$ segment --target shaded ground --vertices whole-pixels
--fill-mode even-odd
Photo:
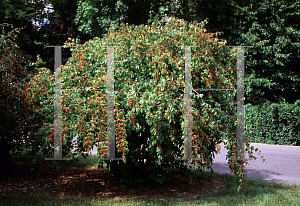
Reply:
[[[110,173],[108,168],[99,169],[96,167],[78,168],[74,167],[61,171],[55,166],[48,166],[43,165],[41,175],[41,179],[37,181],[29,166],[18,160],[13,159],[14,166],[8,170],[7,174],[0,176],[0,195],[19,196],[26,196],[30,195],[39,196],[47,196],[60,198],[69,197],[76,199],[97,199],[116,200],[151,199],[158,199],[181,198],[187,201],[195,202],[197,196],[208,195],[224,188],[225,184],[215,179],[197,180],[192,181],[183,175],[168,173],[167,178],[167,184],[161,188],[148,188],[136,189],[132,188],[120,189],[119,185],[113,182],[109,182],[108,178]]]

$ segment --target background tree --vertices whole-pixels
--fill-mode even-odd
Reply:
[[[230,5],[236,8],[236,12],[231,17],[231,25],[223,26],[224,30],[224,35],[229,45],[253,45],[254,47],[245,50],[245,64],[247,66],[245,77],[245,83],[246,99],[245,104],[250,103],[254,105],[263,103],[267,100],[274,102],[285,102],[293,103],[300,98],[300,89],[299,68],[300,58],[299,54],[300,48],[299,41],[300,23],[299,11],[300,5],[299,1],[276,0],[251,0],[249,1],[237,2],[231,1]]]
[[[19,32],[20,29],[15,29],[7,34],[4,32],[3,25],[1,25],[2,34],[0,40],[0,111],[0,159],[0,168],[6,170],[11,164],[11,158],[10,151],[15,152],[17,146],[21,146],[21,135],[29,129],[24,127],[28,122],[28,116],[24,110],[28,110],[25,103],[24,85],[27,80],[29,80],[27,70],[22,65],[24,59],[17,44],[13,41],[15,38],[15,31]],[[17,142],[13,142],[14,139]]]
[[[31,19],[36,13],[35,9],[31,7],[25,5],[23,0],[10,1],[8,0],[2,0],[0,3],[0,17],[1,21],[0,24],[12,24],[16,28],[23,28],[15,39],[15,43],[19,45],[23,56],[24,56],[24,62],[22,62],[23,66],[28,65],[37,54],[36,52],[36,48],[34,44],[34,35],[32,35],[34,28],[31,22]],[[3,27],[6,34],[12,29],[9,27]]]
[[[162,5],[164,1],[158,0],[153,1],[137,0],[138,1],[130,0],[114,0],[110,1],[102,0],[90,0],[86,1],[78,1],[78,8],[75,20],[75,24],[79,26],[78,30],[86,34],[94,36],[101,37],[107,32],[109,27],[113,24],[124,22],[130,25],[134,24],[136,25],[141,24],[145,24],[149,18],[149,11],[156,10]]]
[[[76,1],[70,1],[44,0],[34,1],[22,0],[12,1],[4,0],[0,2],[0,9],[1,23],[6,23],[13,24],[15,28],[23,28],[15,41],[19,45],[25,59],[23,64],[28,66],[29,71],[33,71],[37,66],[30,63],[38,61],[37,60],[38,53],[45,63],[41,65],[54,72],[54,50],[50,48],[45,47],[49,45],[61,45],[66,41],[68,37],[76,38],[80,39],[84,42],[92,38],[88,35],[85,35],[78,31],[76,26],[73,21],[77,10]],[[31,19],[33,19],[39,23],[45,18],[48,19],[49,23],[39,28],[33,25]],[[62,49],[63,53],[63,65],[71,55],[70,51],[67,49]],[[54,12],[47,14],[43,12],[46,5],[52,5]],[[9,28],[5,28],[7,33]]]
[[[77,27],[74,23],[74,20],[77,9],[77,1],[72,1],[64,0],[60,1],[56,0],[48,0],[40,3],[43,9],[47,4],[52,6],[54,11],[48,14],[42,13],[42,8],[39,12],[37,16],[41,18],[39,19],[46,18],[49,20],[49,24],[42,26],[39,30],[34,32],[35,36],[34,39],[39,48],[37,50],[44,62],[43,66],[54,72],[54,48],[46,48],[46,46],[51,45],[62,45],[68,38],[68,37],[81,39],[83,43],[84,42],[92,38],[88,35],[85,35],[78,31]],[[62,64],[65,64],[71,55],[70,49],[68,48],[64,49],[63,47],[62,52],[63,57]],[[27,6],[37,8],[36,2],[32,3],[28,2]],[[33,61],[37,61],[34,58]]]

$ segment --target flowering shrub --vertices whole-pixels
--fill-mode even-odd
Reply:
[[[96,142],[107,142],[107,95],[104,90],[107,82],[107,71],[108,65],[107,46],[115,46],[114,50],[115,116],[116,157],[122,156],[123,161],[111,161],[103,160],[109,165],[113,180],[123,184],[123,186],[143,184],[149,186],[159,185],[165,182],[163,167],[170,166],[184,168],[175,158],[183,157],[184,151],[180,151],[178,147],[182,146],[185,138],[184,117],[183,113],[185,109],[184,101],[185,53],[184,46],[198,46],[192,48],[191,68],[192,88],[220,88],[233,89],[237,81],[236,49],[231,50],[216,38],[212,38],[213,34],[205,33],[204,22],[191,24],[169,17],[167,22],[163,19],[150,25],[132,26],[128,27],[123,23],[119,25],[114,25],[103,39],[95,38],[82,45],[77,44],[74,39],[69,39],[64,46],[71,47],[72,56],[66,64],[62,66],[62,89],[72,89],[62,93],[63,138],[63,157],[76,158],[84,151],[89,151]],[[191,102],[193,122],[192,129],[192,154],[196,169],[210,169],[213,153],[218,153],[219,149],[216,145],[221,142],[221,131],[227,133],[229,166],[234,173],[240,176],[240,188],[243,184],[245,160],[236,160],[236,127],[237,121],[231,120],[228,125],[228,129],[224,128],[218,118],[225,114],[236,115],[232,105],[234,95],[233,91],[211,91],[204,95],[194,90],[191,96]],[[37,112],[43,112],[44,118],[40,131],[31,136],[32,140],[41,139],[44,143],[43,151],[48,154],[54,143],[54,118],[53,91],[55,75],[44,69],[40,69],[40,74],[34,78],[35,83],[30,83],[31,89],[27,90],[28,96],[40,100],[41,104]],[[71,148],[72,139],[77,132],[80,136],[78,138],[79,152],[75,155],[71,153]],[[107,146],[102,145],[98,146],[99,166],[103,164],[102,158],[107,156]],[[100,88],[97,92],[90,88]],[[88,88],[83,92],[80,88]],[[249,146],[247,142],[246,152]],[[220,108],[222,103],[222,112]]]

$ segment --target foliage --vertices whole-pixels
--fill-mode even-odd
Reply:
[[[256,113],[268,105],[268,102],[279,103],[286,108],[281,110],[281,118],[285,115],[284,111],[289,112],[295,105],[288,105],[285,103],[295,103],[295,101],[300,99],[299,68],[300,59],[299,52],[300,51],[299,38],[300,27],[299,10],[300,6],[299,1],[273,0],[250,0],[248,1],[231,1],[228,10],[235,11],[229,17],[226,23],[226,19],[219,21],[219,25],[222,25],[224,36],[230,45],[253,45],[253,47],[245,49],[245,65],[247,65],[245,71],[245,104],[258,105],[260,107],[250,107],[258,109],[257,111],[251,109],[247,109],[246,116],[248,119],[252,116],[257,117]],[[298,136],[293,128],[298,124],[296,115],[293,117],[294,122],[286,123],[290,120],[281,125],[289,127],[289,124],[295,125],[288,129],[282,128],[277,132],[272,132],[272,138],[267,139],[268,124],[271,124],[268,114],[263,117],[264,121],[264,125],[259,125],[256,131],[257,137],[263,135],[261,140],[250,135],[248,140],[262,142],[273,141],[277,143],[287,144],[295,144],[297,141]],[[293,131],[293,135],[289,138],[284,134]]]
[[[236,81],[236,72],[235,55],[231,53],[224,43],[212,38],[212,34],[204,33],[203,23],[188,24],[173,18],[167,18],[151,25],[137,26],[114,25],[112,30],[102,39],[97,38],[82,45],[75,44],[74,40],[67,42],[65,46],[71,46],[72,58],[62,68],[62,88],[87,88],[86,92],[72,89],[63,93],[63,157],[78,158],[83,151],[88,151],[97,142],[109,142],[105,128],[107,115],[107,97],[100,91],[90,90],[90,88],[104,88],[107,76],[107,63],[105,59],[108,45],[123,46],[115,49],[115,68],[124,68],[116,70],[115,75],[116,137],[117,157],[122,156],[124,161],[106,161],[110,168],[114,180],[120,182],[124,185],[148,185],[152,183],[160,184],[164,183],[163,166],[169,166],[178,167],[179,162],[174,158],[184,156],[183,152],[178,149],[184,142],[183,98],[184,94],[184,52],[177,45],[200,45],[196,48],[195,57],[191,59],[192,70],[193,88],[233,88]],[[230,130],[236,127],[236,121],[231,120],[227,129],[222,126],[217,118],[224,115],[220,108],[233,116],[235,112],[231,105],[234,97],[231,91],[214,92],[213,93],[199,94],[192,93],[192,114],[193,118],[192,147],[193,157],[198,157],[198,160],[193,160],[200,171],[204,168],[209,169],[214,153],[218,153],[216,146],[220,141],[220,135],[221,131],[227,132],[229,140],[228,147],[229,168],[240,177],[240,187],[244,176],[243,165],[246,161],[236,160],[235,147],[236,142],[235,133]],[[53,125],[53,97],[54,75],[42,67],[38,75],[34,77],[27,90],[28,100],[41,101],[41,105],[35,105],[35,112],[43,114],[45,118],[39,131],[31,134],[31,139],[42,145],[41,149],[44,154],[52,153],[54,132]],[[77,129],[79,150],[77,154],[71,154],[71,142],[76,132],[73,128]],[[107,157],[107,148],[103,145],[98,147],[99,158]],[[142,137],[137,136],[141,131]],[[143,143],[144,148],[140,149]]]
[[[297,91],[299,79],[296,70],[299,63],[299,44],[294,43],[299,40],[299,1],[264,1],[266,0],[256,1],[251,0],[242,2],[236,1],[167,1],[156,1],[149,3],[133,2],[129,1],[125,2],[118,1],[118,4],[108,3],[114,1],[104,1],[101,6],[102,15],[95,19],[91,12],[86,12],[86,8],[92,4],[102,1],[69,2],[52,0],[56,13],[50,15],[51,20],[56,18],[51,25],[45,27],[40,30],[39,37],[35,37],[36,32],[31,33],[32,27],[29,20],[31,15],[32,8],[40,7],[40,3],[33,5],[28,3],[26,7],[21,3],[17,3],[6,1],[1,1],[0,8],[3,21],[15,24],[22,23],[26,31],[27,38],[16,40],[27,46],[26,50],[37,51],[35,45],[40,43],[40,48],[47,50],[48,55],[41,55],[47,62],[47,69],[54,67],[49,65],[49,61],[53,65],[53,49],[45,49],[46,44],[56,45],[65,41],[67,37],[78,36],[75,25],[72,21],[75,19],[76,8],[77,3],[83,7],[77,11],[76,17],[81,25],[92,20],[93,24],[88,23],[87,26],[91,25],[90,32],[96,31],[99,34],[97,27],[102,28],[102,31],[106,31],[109,26],[122,20],[118,16],[122,16],[129,21],[138,19],[141,23],[145,23],[149,13],[155,13],[157,20],[166,13],[174,14],[183,18],[188,21],[195,20],[200,21],[209,16],[211,26],[211,30],[224,30],[224,36],[228,41],[229,45],[247,45],[251,44],[255,47],[245,49],[245,65],[252,65],[246,69],[246,103],[258,104],[268,99],[284,101],[283,97],[287,100],[289,99],[283,94],[290,92],[294,86]],[[101,17],[106,15],[108,16],[107,22]],[[29,38],[38,40],[32,44]],[[35,107],[40,104],[37,100]],[[99,12],[95,12],[94,15],[99,15]],[[82,34],[78,34],[82,39]],[[90,11],[94,8],[93,4]],[[141,16],[144,13],[146,17]],[[269,18],[260,18],[266,16]],[[66,62],[67,58],[62,61]],[[118,12],[114,12],[116,8]]]
[[[261,106],[259,105],[254,105],[248,104],[245,112],[248,114],[245,123],[248,136],[247,140],[254,142],[265,143],[269,144],[290,145],[295,145],[300,146],[299,132],[299,128],[300,122],[298,121],[298,117],[300,113],[300,109],[299,104],[287,104],[271,103],[268,101]]]
[[[44,61],[43,66],[51,71],[54,71],[54,63],[53,50],[45,47],[49,45],[60,45],[67,40],[68,37],[79,38],[84,42],[92,38],[88,35],[85,35],[78,31],[74,22],[77,6],[76,7],[77,1],[48,0],[38,1],[23,1],[25,0],[11,1],[6,0],[0,2],[0,16],[1,22],[11,24],[18,28],[23,28],[19,35],[17,37],[15,41],[19,45],[24,57],[24,63],[30,72],[34,71],[37,65],[31,63],[37,61],[38,54]],[[33,19],[38,22],[42,22],[38,18],[42,19],[46,18],[51,22],[43,26],[39,29],[32,24],[31,19]],[[54,12],[47,14],[42,12],[47,4],[52,4]],[[63,65],[71,55],[69,49],[65,49],[63,52]]]
[[[186,7],[182,1],[175,1],[168,5],[177,5],[176,11],[172,6],[166,8],[167,13],[179,16],[188,21],[201,21],[208,17],[209,23],[207,26],[208,31],[213,33],[218,31],[222,31],[219,38],[227,40],[228,45],[251,45],[254,47],[245,49],[245,66],[246,64],[245,85],[246,97],[245,104],[250,103],[254,105],[261,104],[267,100],[278,103],[283,102],[293,103],[300,98],[299,93],[299,76],[297,72],[299,61],[299,5],[299,1],[289,1],[285,0],[277,1],[258,0],[238,1],[233,0],[225,1],[214,0],[212,1],[193,1],[190,7]],[[179,13],[180,10],[185,12]]]
[[[284,101],[292,103],[299,98],[298,92],[299,86],[298,75],[294,72],[299,62],[299,44],[294,44],[299,41],[299,1],[291,1],[283,0],[277,1],[257,0],[237,1],[233,0],[191,1],[180,0],[144,2],[139,0],[131,1],[104,1],[100,0],[78,1],[65,1],[50,0],[46,1],[36,1],[35,4],[25,1],[27,5],[3,0],[0,9],[2,14],[8,14],[2,17],[4,22],[11,23],[17,27],[24,27],[23,32],[16,41],[21,47],[27,62],[34,61],[38,53],[45,61],[44,66],[52,71],[54,67],[53,50],[45,46],[50,45],[61,45],[68,37],[81,39],[82,44],[94,36],[102,37],[112,24],[124,22],[130,24],[146,24],[150,16],[160,19],[164,14],[173,15],[189,22],[195,21],[199,22],[209,18],[208,32],[214,33],[219,30],[225,32],[219,37],[227,40],[228,45],[253,45],[254,47],[245,49],[245,57],[246,73],[245,77],[246,89],[246,95],[245,104],[250,103],[254,105],[258,104],[266,99],[273,102],[279,102]],[[34,9],[36,12],[31,15],[38,15],[42,18],[46,17],[50,20],[50,24],[43,27],[37,32],[32,28],[30,12]],[[47,16],[41,13],[41,9],[48,3],[52,4],[55,11]],[[72,54],[67,49],[63,49],[63,65]],[[27,35],[27,37],[21,38],[22,35]],[[278,62],[282,62],[285,66],[283,66]],[[269,18],[261,18],[267,16]]]
[[[245,48],[245,100],[244,104],[258,105],[262,106],[268,102],[281,103],[286,106],[286,110],[289,110],[287,103],[295,104],[295,101],[300,99],[300,87],[298,70],[300,61],[299,54],[299,1],[290,1],[282,0],[278,1],[260,0],[237,1],[233,0],[227,1],[211,0],[213,1],[199,1],[195,2],[194,7],[197,13],[186,11],[183,17],[187,21],[194,20],[199,21],[208,18],[210,23],[207,26],[208,31],[213,33],[221,30],[220,39],[226,39],[229,45],[252,45],[252,48]],[[251,114],[249,109],[245,117],[255,116],[255,111]],[[176,4],[180,7],[177,10],[183,9],[183,2]],[[298,125],[297,121],[292,124]],[[269,118],[265,115],[264,119]]]
[[[193,1],[178,0],[164,1],[152,1],[150,6],[142,1],[113,1],[92,0],[88,1],[80,2],[76,16],[76,22],[80,27],[80,31],[100,37],[106,32],[110,24],[124,21],[131,25],[132,14],[135,14],[136,24],[147,23],[153,23],[147,19],[152,16],[155,22],[165,15],[173,15],[189,22],[195,21],[199,22],[208,18],[209,22],[207,26],[208,32],[214,33],[221,30],[224,33],[219,37],[227,41],[228,45],[251,45],[254,47],[245,49],[245,63],[246,67],[245,82],[245,104],[250,103],[254,105],[260,104],[268,100],[274,102],[286,102],[293,103],[300,98],[299,93],[299,78],[297,72],[299,61],[299,1],[277,0],[249,0],[245,1],[227,0],[219,0],[205,1],[201,0]],[[131,7],[138,4],[139,8]],[[106,21],[102,18],[107,16]]]
[[[250,0],[246,1],[229,1],[228,10],[235,11],[226,19],[221,19],[217,22],[223,29],[225,37],[229,45],[253,45],[253,47],[245,49],[245,66],[247,64],[245,78],[245,86],[246,99],[245,104],[251,103],[253,105],[261,104],[268,100],[272,102],[288,102],[293,103],[300,98],[299,93],[299,77],[298,72],[300,56],[299,55],[300,48],[299,41],[299,10],[300,6],[299,1],[276,0]]]
[[[46,48],[46,46],[53,45],[62,45],[69,37],[82,39],[83,43],[92,37],[83,34],[77,30],[77,27],[74,22],[77,6],[77,1],[55,0],[49,0],[46,2],[40,2],[40,4],[43,4],[42,9],[47,4],[52,5],[54,11],[46,15],[42,13],[41,9],[37,15],[41,18],[47,18],[50,22],[44,26],[41,27],[38,31],[34,31],[32,34],[34,37],[34,43],[37,47],[38,53],[36,53],[35,57],[39,54],[40,57],[45,61],[43,66],[53,72],[54,70],[54,57],[52,48]],[[62,52],[63,56],[62,63],[65,64],[71,55],[70,49],[63,49]],[[30,7],[36,7],[36,5],[28,3]],[[36,59],[32,59],[33,63]]]
[[[79,25],[78,30],[86,34],[91,35],[95,37],[101,37],[108,32],[108,29],[114,24],[124,22],[128,23],[129,25],[146,23],[149,18],[150,11],[157,11],[162,6],[164,1],[158,0],[153,1],[135,0],[124,1],[120,0],[104,1],[106,0],[89,0],[87,1],[79,1],[75,21],[76,25]]]
[[[24,60],[22,63],[23,66],[27,65],[32,60],[32,56],[36,56],[36,49],[34,43],[33,45],[34,39],[33,40],[32,30],[34,29],[30,19],[36,14],[33,8],[25,5],[23,0],[10,1],[8,0],[0,1],[0,17],[1,21],[0,24],[10,24],[14,26],[14,28],[22,28],[14,41],[19,45],[22,54],[24,58]],[[7,34],[11,28],[5,27],[4,30]],[[32,71],[31,68],[28,68],[28,71]]]
[[[9,152],[13,148],[15,152],[16,147],[20,145],[20,135],[25,131],[29,131],[23,128],[27,122],[27,116],[24,112],[24,85],[27,80],[28,82],[28,73],[26,69],[22,64],[24,60],[19,47],[14,41],[16,37],[15,32],[19,32],[21,29],[14,29],[6,35],[6,34],[2,26],[2,34],[0,40],[0,88],[1,86],[0,93],[1,98],[0,111],[1,115],[0,134],[0,144],[1,150],[0,158],[3,164],[7,163],[11,163],[11,158]],[[6,25],[9,26],[13,29],[13,25]],[[1,167],[5,168],[3,165]],[[15,140],[16,142],[11,141]]]

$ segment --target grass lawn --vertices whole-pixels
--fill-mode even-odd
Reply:
[[[81,158],[79,162],[73,165],[67,169],[59,170],[59,165],[51,161],[44,162],[40,180],[36,181],[34,175],[29,170],[25,159],[21,157],[13,159],[14,166],[9,173],[0,177],[0,205],[10,206],[41,205],[103,205],[211,205],[273,205],[300,205],[300,186],[270,182],[262,180],[245,178],[245,197],[237,192],[237,178],[228,174],[211,173],[210,171],[204,171],[202,174],[191,171],[187,173],[182,173],[178,170],[166,169],[170,175],[167,179],[167,184],[161,188],[128,188],[121,190],[117,184],[108,181],[107,175],[109,174],[108,168],[97,169],[97,156],[89,156],[87,159]]]

